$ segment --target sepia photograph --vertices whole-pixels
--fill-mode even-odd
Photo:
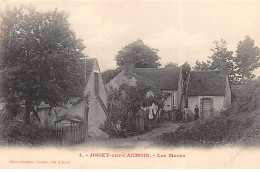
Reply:
[[[22,1],[2,0],[0,6],[0,168],[31,169],[101,169],[159,169],[205,169],[245,169],[260,168],[258,160],[260,156],[260,8],[260,1],[184,1],[180,0],[166,1],[127,0],[123,1],[59,0],[52,1],[32,0]]]

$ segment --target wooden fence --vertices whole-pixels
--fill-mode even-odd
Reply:
[[[77,126],[73,126],[63,127],[62,144],[62,145],[66,145],[71,144],[79,143],[85,140],[86,136],[86,130],[85,125],[75,125]]]
[[[84,141],[87,137],[86,129],[86,125],[75,125],[77,126],[72,126],[58,127],[54,128],[54,127],[48,129],[51,134],[51,137],[55,139],[60,141],[62,146],[65,145],[69,145],[79,143]]]

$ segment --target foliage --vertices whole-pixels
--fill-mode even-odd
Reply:
[[[231,107],[230,107],[225,110],[221,111],[219,116],[214,116],[210,118],[197,121],[193,123],[182,124],[179,129],[173,132],[165,134],[158,138],[160,144],[173,145],[179,145],[183,146],[183,144],[190,146],[209,146],[229,144],[235,143],[244,144],[259,145],[260,135],[259,130],[260,132],[259,124],[260,120],[259,115],[260,91],[260,79],[248,82],[243,86],[239,87],[236,91],[236,95]]]
[[[242,86],[240,91],[239,89],[239,94],[237,94],[236,93],[235,98],[232,103],[232,112],[235,114],[241,112],[251,112],[255,110],[256,110],[257,106],[259,106],[260,98],[260,79],[258,79],[256,80],[247,82],[243,87]]]
[[[229,76],[229,80],[231,84],[242,84],[249,80],[251,80],[255,78],[255,76],[252,72],[260,66],[259,57],[260,52],[259,48],[255,45],[254,40],[252,39],[248,36],[246,36],[244,40],[239,42],[237,47],[236,54],[237,55],[233,56],[233,52],[227,50],[227,43],[226,41],[222,39],[219,41],[214,41],[213,43],[215,44],[215,48],[210,50],[213,52],[213,53],[206,62],[202,61],[201,62],[197,60],[194,68],[192,68],[196,71],[201,70],[211,70],[220,69],[220,62],[226,62],[227,64],[227,69]]]
[[[111,87],[107,92],[108,102],[108,110],[111,116],[111,118],[114,123],[119,120],[122,119],[122,113],[126,112],[125,111],[125,106],[122,100],[122,93],[119,89]],[[112,130],[114,129],[112,128],[111,128]]]
[[[118,123],[118,121],[122,121],[121,126],[123,129],[127,129],[126,128],[125,124],[127,123],[126,121],[134,120],[133,116],[134,117],[142,107],[146,107],[151,106],[154,102],[157,106],[158,104],[158,109],[163,108],[164,102],[169,95],[169,94],[161,92],[159,89],[154,88],[147,86],[143,83],[141,82],[137,82],[137,86],[130,86],[126,84],[122,84],[119,88],[120,89],[115,89],[111,87],[108,92],[108,110],[111,115],[112,120],[114,123]],[[147,93],[151,91],[153,95],[151,95]],[[112,130],[107,129],[111,132]]]
[[[214,41],[213,43],[215,44],[215,48],[210,50],[214,53],[210,56],[209,57],[210,60],[208,60],[205,62],[199,62],[197,59],[194,69],[195,71],[202,70],[211,70],[220,69],[220,66],[221,62],[226,62],[227,64],[227,69],[230,83],[234,83],[237,82],[238,79],[235,73],[235,69],[234,62],[233,52],[227,50],[227,43],[225,40],[221,39],[220,41]]]
[[[120,100],[124,107],[126,111],[130,112],[137,113],[138,111],[141,107],[144,102],[145,104],[146,96],[146,95],[150,88],[142,83],[137,83],[137,86],[130,86],[126,84],[121,84],[119,90],[120,90],[120,94],[117,92],[113,95],[118,97],[115,97]]]
[[[253,112],[249,113],[236,115],[225,117],[220,116],[207,119],[203,120],[196,121],[195,123],[189,123],[183,124],[176,130],[174,132],[166,133],[161,136],[157,138],[156,142],[161,145],[175,146],[199,146],[199,147],[231,145],[235,144],[241,146],[241,144],[246,145],[250,145],[259,146],[260,133],[259,132],[259,119],[257,113]]]
[[[164,66],[167,67],[178,67],[178,64],[173,62],[169,62]]]
[[[40,127],[36,125],[25,125],[24,123],[20,122],[15,122],[10,125],[6,126],[6,127],[3,131],[3,137],[7,142],[8,140],[8,144],[19,145],[34,146],[38,146],[44,144],[48,142],[49,143],[52,139],[54,142],[54,135],[50,132],[45,129]]]
[[[211,63],[211,61],[207,60],[206,62],[202,61],[196,60],[195,65],[193,68],[193,70],[198,71],[210,70],[211,68],[210,69]]]
[[[260,61],[259,63],[260,56],[259,58],[260,50],[255,44],[254,40],[252,39],[248,36],[246,36],[244,40],[239,42],[237,48],[236,53],[236,57],[234,60],[234,61],[236,64],[237,68],[237,72],[238,74],[241,78],[240,83],[244,83],[248,80],[255,78],[255,75],[251,73],[257,68],[260,67]]]
[[[160,89],[154,87],[152,88],[151,89],[152,95],[147,97],[145,98],[147,98],[146,101],[147,102],[146,106],[151,106],[153,102],[156,105],[158,105],[158,108],[161,109],[162,109],[164,105],[164,101],[170,96],[170,93],[165,92],[167,93],[161,91]]]
[[[113,70],[114,69],[107,70],[103,72],[102,71],[102,75],[103,83],[106,84],[107,83],[112,79],[118,74],[122,71],[122,69],[118,67],[119,68],[117,68]]]
[[[138,68],[157,68],[162,65],[157,61],[161,58],[157,55],[158,50],[145,45],[141,39],[138,39],[138,40],[131,43],[126,46],[121,50],[118,52],[115,58],[116,62],[117,62],[117,66],[123,66],[125,57],[126,58],[134,58],[135,60],[135,67]]]
[[[1,17],[1,29],[3,33],[0,38],[1,45],[1,60],[2,62],[1,69],[5,75],[3,87],[7,104],[7,108],[11,116],[15,116],[19,108],[19,105],[25,105],[25,109],[24,122],[29,123],[30,113],[33,109],[33,106],[37,106],[41,102],[45,102],[53,106],[66,102],[69,98],[71,94],[80,94],[78,90],[82,91],[81,87],[84,82],[84,70],[82,70],[81,60],[84,56],[81,51],[85,48],[81,40],[77,39],[74,32],[70,28],[68,21],[68,14],[56,10],[47,12],[38,12],[33,6],[25,7],[10,9],[6,10]]]
[[[146,95],[149,89],[150,88],[146,86],[142,83],[138,83],[137,86],[131,86],[124,84],[119,87],[119,89],[111,87],[108,91],[108,110],[111,116],[112,121],[116,124],[120,121],[121,121],[121,127],[126,130],[126,126],[124,126],[124,125],[128,119],[128,117],[131,113],[132,117],[136,114],[140,109],[143,103],[146,99]],[[108,121],[106,124],[106,129],[105,131],[112,136],[115,135],[114,131],[111,125],[108,125]]]

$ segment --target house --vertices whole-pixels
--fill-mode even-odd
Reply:
[[[221,63],[220,70],[208,71],[191,71],[189,77],[187,93],[188,103],[188,109],[193,112],[196,104],[199,108],[199,114],[200,118],[206,118],[211,116],[226,108],[231,105],[231,89],[228,78],[227,69],[227,63]]]
[[[105,109],[107,105],[107,97],[104,85],[102,79],[97,59],[92,59],[87,59],[83,61],[82,65],[85,65],[85,80],[84,97],[88,97],[88,100],[83,100],[77,96],[72,97],[68,103],[61,107],[49,108],[48,105],[42,105],[37,108],[38,115],[40,119],[40,125],[47,127],[62,127],[70,125],[73,126],[75,125],[86,124],[87,135],[93,137],[100,136],[106,134],[100,130],[100,126],[106,121],[107,117],[105,113]]]
[[[138,81],[142,82],[146,85],[153,86],[160,90],[164,93],[169,93],[170,96],[164,101],[164,110],[172,110],[174,106],[179,109],[181,102],[182,90],[183,82],[182,78],[181,69],[180,67],[156,68],[135,68],[135,62],[133,59],[129,58],[124,61],[123,69],[121,70],[117,70],[118,74],[108,80],[105,84],[105,86],[108,92],[111,88],[119,88],[119,86],[123,84],[127,84],[132,86],[136,86]],[[153,94],[150,92],[148,92],[148,94]]]

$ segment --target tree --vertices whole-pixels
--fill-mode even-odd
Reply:
[[[30,113],[35,111],[34,107],[36,107],[42,102],[48,103],[51,106],[56,106],[66,102],[72,94],[79,94],[84,89],[80,89],[84,83],[84,65],[81,65],[83,56],[82,51],[85,48],[81,40],[76,38],[74,31],[72,31],[68,22],[68,14],[56,10],[47,12],[37,12],[35,8],[31,6],[29,7],[24,7],[9,9],[6,10],[1,17],[1,29],[3,33],[0,37],[1,47],[1,70],[4,74],[5,78],[3,83],[4,95],[6,101],[10,119],[12,119],[18,112],[21,106],[25,108],[24,121],[27,125],[30,121]]]
[[[141,82],[137,82],[137,86],[130,86],[126,84],[122,84],[118,89],[116,88],[111,87],[111,89],[109,89],[108,96],[108,110],[111,115],[111,119],[116,123],[119,119],[123,123],[121,127],[125,128],[124,124],[125,124],[128,119],[129,121],[129,115],[131,115],[135,116],[137,112],[141,109],[141,107],[146,101],[146,95],[150,87]],[[109,127],[107,131],[110,131]]]
[[[101,76],[102,74],[102,79],[104,84],[106,84],[113,78],[120,73],[122,69],[118,67],[119,68],[113,69],[109,69],[103,72],[102,72]]]
[[[220,69],[220,66],[221,62],[226,62],[227,64],[227,69],[230,83],[234,83],[237,82],[238,79],[235,73],[235,69],[233,53],[232,51],[228,51],[227,48],[227,43],[225,40],[221,39],[220,41],[214,41],[213,43],[215,44],[215,48],[210,50],[214,53],[209,57],[210,60],[205,61],[207,62],[199,62],[197,59],[195,67],[193,69],[197,71],[200,70],[211,70]]]
[[[256,47],[253,39],[252,39],[248,36],[246,36],[244,40],[239,42],[237,47],[236,54],[235,62],[237,67],[237,72],[238,74],[241,78],[239,82],[241,83],[245,83],[248,80],[255,78],[255,75],[251,73],[253,71],[260,66],[260,61],[259,63],[260,56],[259,58],[260,50],[257,46]]]
[[[142,81],[140,82],[138,81],[136,86],[132,86],[125,84],[120,85],[119,88],[115,88],[111,87],[108,92],[108,110],[111,115],[111,119],[116,123],[118,120],[122,122],[121,127],[128,130],[129,133],[133,130],[132,125],[126,125],[130,123],[135,123],[135,118],[137,114],[142,108],[143,107],[148,107],[152,105],[152,103],[153,103],[158,106],[158,110],[163,108],[164,104],[164,102],[170,95],[170,93],[166,93],[155,87],[146,85]],[[110,127],[109,129],[108,127],[107,131],[111,131]]]
[[[197,60],[196,61],[195,66],[192,68],[196,71],[210,70],[211,68],[211,63],[208,59],[206,62],[202,61],[201,62]]]
[[[165,69],[167,67],[178,67],[178,64],[177,63],[169,62],[165,65]]]
[[[115,58],[116,62],[117,62],[117,66],[123,66],[125,57],[126,58],[134,58],[135,60],[135,67],[138,68],[157,68],[162,65],[157,61],[161,58],[157,55],[158,50],[145,45],[141,39],[138,39],[138,40],[131,43],[118,52]]]

